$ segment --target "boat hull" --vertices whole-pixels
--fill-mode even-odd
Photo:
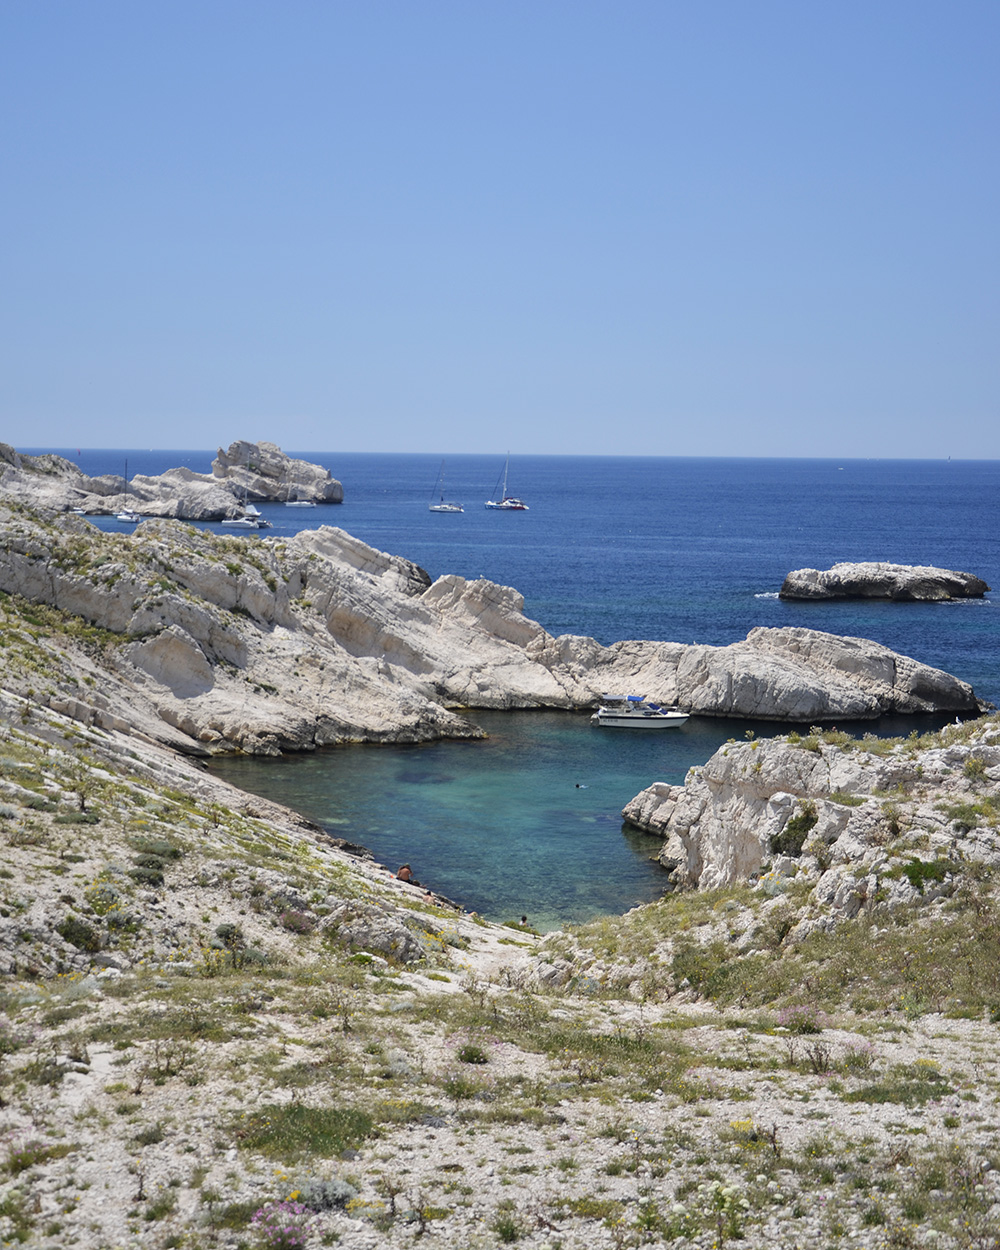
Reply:
[[[684,725],[689,718],[687,714],[679,713],[647,714],[640,715],[623,713],[602,715],[596,712],[591,718],[592,724],[605,728],[651,730],[678,728]]]
[[[597,710],[591,717],[592,724],[606,728],[652,730],[679,728],[689,719],[689,715],[676,708],[662,706],[654,702],[647,702],[644,695],[619,695],[605,694]]]

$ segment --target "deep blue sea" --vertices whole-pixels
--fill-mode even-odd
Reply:
[[[380,549],[413,559],[433,576],[448,572],[514,585],[525,597],[525,612],[553,633],[590,634],[604,644],[628,637],[726,645],[758,625],[797,625],[870,638],[969,681],[981,697],[1000,703],[1000,616],[992,598],[951,605],[866,603],[792,604],[776,599],[785,572],[798,567],[826,568],[838,560],[881,560],[962,569],[1000,586],[1000,461],[770,460],[513,456],[508,489],[530,505],[525,513],[487,512],[505,456],[445,456],[445,495],[465,504],[462,515],[428,512],[442,457],[300,451],[291,454],[325,465],[344,485],[344,505],[305,510],[263,505],[273,536],[324,523],[340,526]],[[421,880],[493,919],[527,915],[541,929],[616,911],[657,896],[664,886],[660,870],[647,861],[656,844],[621,831],[621,805],[654,779],[680,782],[689,766],[704,761],[721,741],[746,732],[743,723],[692,719],[682,730],[650,735],[591,730],[586,717],[555,713],[477,716],[491,736],[487,743],[341,749],[279,761],[227,761],[218,767],[229,779],[301,809],[338,834],[366,844],[386,863],[410,861]],[[156,473],[180,464],[207,473],[215,452],[61,450],[89,473]]]

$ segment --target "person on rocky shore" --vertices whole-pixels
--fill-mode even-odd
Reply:
[[[419,883],[414,876],[411,867],[408,863],[404,863],[398,870],[396,875],[398,880],[418,886]]]

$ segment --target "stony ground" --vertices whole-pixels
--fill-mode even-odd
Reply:
[[[7,987],[24,1043],[9,1071],[4,1118],[10,1177],[4,1187],[4,1241],[54,1246],[278,1245],[250,1232],[254,1213],[271,1202],[306,1199],[315,1210],[299,1213],[304,1245],[399,1245],[593,1247],[668,1242],[678,1246],[996,1245],[1000,1174],[995,1171],[998,1061],[996,1026],[970,1020],[814,1021],[818,1033],[785,1032],[767,1015],[736,1016],[690,1005],[667,1010],[564,998],[553,1001],[473,979],[461,968],[428,976],[367,963],[346,997],[314,963],[282,976],[164,977],[154,970]]]
[[[81,721],[0,686],[0,1246],[111,1248],[388,1246],[590,1248],[667,1244],[679,1247],[928,1247],[1000,1250],[1000,919],[992,848],[1000,806],[985,750],[948,765],[959,807],[938,809],[933,793],[918,802],[956,834],[901,901],[891,892],[833,926],[804,924],[817,905],[802,874],[665,897],[660,903],[544,939],[520,927],[488,925],[340,847],[294,813],[228,788],[198,764],[145,737]],[[888,796],[904,850],[914,841],[907,796]],[[939,743],[914,772],[926,790]]]
[[[1000,1247],[1000,1032],[988,1009],[949,1000],[938,1012],[893,991],[832,1003],[817,961],[796,965],[794,988],[766,1003],[748,980],[740,1003],[718,1006],[696,998],[689,978],[606,975],[650,923],[702,931],[702,944],[754,904],[750,894],[680,900],[549,938],[482,922],[393,879],[381,866],[343,854],[292,814],[230,790],[155,747],[122,744],[47,714],[44,722],[9,723],[1,744],[0,951],[8,969],[0,994],[0,1244],[45,1247],[398,1246],[598,1248],[662,1243],[682,1247]],[[926,918],[908,934],[915,986],[920,954],[944,919]]]

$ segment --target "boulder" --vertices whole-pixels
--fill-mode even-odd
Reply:
[[[778,628],[753,628],[745,640],[722,647],[646,642],[625,642],[562,656],[567,671],[596,692],[613,689],[645,694],[653,700],[704,715],[810,723],[847,719],[874,719],[887,714],[944,711],[975,713],[980,707],[971,688],[954,677],[899,654],[875,642],[796,627]]]
[[[335,911],[320,922],[319,929],[349,948],[378,953],[404,964],[413,963],[425,958],[426,952],[421,942],[404,921],[406,916],[384,904],[355,902],[338,906]]]
[[[911,566],[880,562],[844,563],[836,563],[830,570],[801,569],[788,573],[779,593],[780,598],[790,600],[875,599],[935,602],[966,598],[981,598],[991,589],[983,580],[971,574],[926,566]]]

